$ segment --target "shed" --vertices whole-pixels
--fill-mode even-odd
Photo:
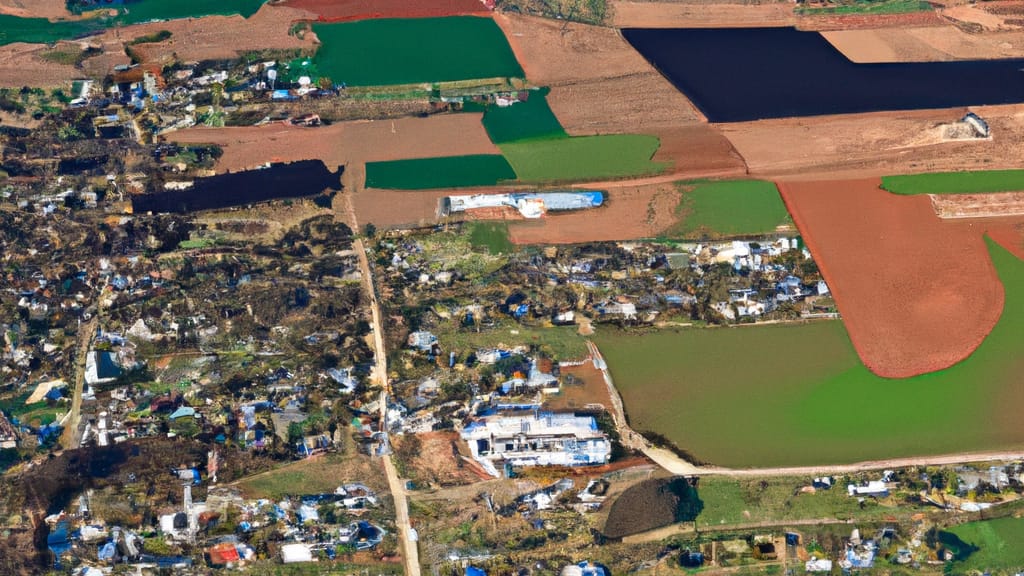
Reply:
[[[282,562],[286,564],[290,563],[307,562],[313,561],[312,551],[308,545],[296,543],[294,544],[287,544],[281,547],[281,552]]]

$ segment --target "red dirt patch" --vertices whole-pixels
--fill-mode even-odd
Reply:
[[[55,50],[76,51],[80,49],[77,45],[63,42],[58,44],[52,49],[42,44],[14,43],[0,47],[0,86],[11,87],[59,87],[68,84],[71,80],[82,77],[83,73],[71,65],[60,64],[43,59],[40,55]]]
[[[509,233],[511,241],[516,244],[564,244],[605,241],[627,240],[654,236],[672,226],[677,220],[675,210],[679,202],[679,192],[672,183],[609,187],[606,205],[595,209],[564,213],[551,213],[538,220],[509,222]]]
[[[986,233],[995,241],[1019,258],[1024,260],[1024,221],[1018,220],[1016,221],[998,221],[994,223],[988,223]]]
[[[484,14],[491,12],[481,0],[288,0],[281,5],[308,11],[315,14],[319,21],[334,22],[379,18],[414,18],[437,17],[456,15]]]
[[[593,404],[599,404],[609,411],[613,407],[603,375],[600,370],[596,369],[591,361],[587,361],[581,365],[561,368],[562,383],[560,392],[556,395],[545,397],[543,406],[547,410],[557,411],[564,410],[579,410]],[[575,380],[571,385],[566,380]]]
[[[782,196],[831,289],[855,347],[866,367],[882,377],[902,378],[947,368],[969,356],[990,332],[1003,310],[1004,293],[982,237],[983,225],[962,221],[941,221],[934,213],[928,196],[897,196],[881,190],[879,179],[815,182],[780,182]]]
[[[911,27],[934,26],[942,25],[944,21],[937,12],[931,10],[919,12],[900,14],[888,14],[866,15],[851,14],[841,15],[809,15],[798,18],[797,28],[803,30],[843,30],[900,27]]]

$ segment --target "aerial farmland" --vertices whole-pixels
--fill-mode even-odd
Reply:
[[[677,574],[1018,574],[1024,572],[1024,423],[1024,7],[1022,0],[629,1],[505,0],[0,0],[0,242],[6,248],[0,294],[0,574],[398,574],[591,576]]]

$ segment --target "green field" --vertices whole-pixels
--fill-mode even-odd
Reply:
[[[531,139],[566,138],[567,134],[551,110],[546,100],[549,89],[530,91],[527,101],[514,104],[503,108],[493,105],[487,106],[483,119],[483,124],[492,142],[497,144]]]
[[[22,18],[14,16],[0,14],[0,46],[16,42],[37,43],[51,43],[64,39],[69,39],[98,30],[103,27],[99,23],[90,21],[51,22],[44,18]]]
[[[775,185],[771,182],[752,180],[681,182],[678,187],[684,193],[676,211],[680,216],[680,223],[671,231],[675,235],[691,238],[701,235],[722,236],[754,235],[772,233],[779,226],[793,223]]]
[[[505,158],[499,155],[471,155],[465,156],[417,159],[377,162],[366,163],[366,188],[403,189],[407,190],[494,185],[503,181],[516,179],[516,174]]]
[[[322,43],[315,57],[319,70],[337,83],[345,83],[352,86],[392,85],[492,78],[522,78],[524,74],[501,30],[492,19],[471,16],[412,19],[380,19],[328,24],[314,24],[313,29]]]
[[[928,2],[921,0],[854,0],[853,2],[839,3],[829,7],[799,7],[794,11],[798,14],[807,15],[842,14],[895,14],[925,11],[934,9]]]
[[[661,434],[699,459],[726,466],[745,467],[841,463],[883,458],[1024,446],[1024,423],[1013,411],[1024,402],[1024,390],[1019,384],[1024,352],[1024,263],[990,241],[990,253],[1006,292],[1004,311],[992,332],[970,358],[946,370],[903,380],[884,379],[871,373],[861,363],[841,322],[664,331],[638,336],[606,329],[593,337],[606,357],[633,428]]]
[[[486,247],[491,254],[496,254],[509,253],[513,251],[513,246],[509,238],[507,223],[500,222],[496,223],[478,222],[469,224],[469,240],[472,245],[478,247]]]
[[[522,182],[546,182],[590,180],[656,174],[664,170],[668,164],[650,160],[661,144],[656,137],[641,135],[604,135],[506,143],[499,146]]]
[[[882,188],[893,193],[906,195],[921,194],[952,194],[1024,191],[1024,170],[994,170],[988,171],[953,172],[910,175],[888,176],[882,178]]]
[[[1024,518],[1001,518],[999,519],[968,523],[957,526],[940,535],[940,540],[957,553],[954,573],[967,573],[971,571],[987,572],[992,571],[1010,573],[1024,569]],[[965,548],[956,545],[961,543],[966,544]],[[949,533],[957,539],[948,538]]]

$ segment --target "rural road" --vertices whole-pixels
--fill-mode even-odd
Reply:
[[[354,238],[353,248],[357,255],[362,278],[363,288],[369,299],[372,318],[375,366],[373,374],[381,387],[380,404],[380,426],[385,427],[388,401],[390,390],[387,367],[387,357],[383,334],[384,334],[379,304],[373,282],[373,278],[364,243],[361,238]],[[417,542],[413,540],[408,508],[408,500],[404,485],[390,455],[385,455],[383,459],[389,487],[395,506],[398,537],[407,576],[421,576]],[[343,194],[346,213],[354,234],[358,232],[358,224],[351,201],[351,193]]]
[[[97,314],[87,322],[79,326],[78,337],[76,348],[74,382],[74,390],[69,418],[67,418],[61,439],[62,446],[66,449],[78,449],[81,438],[79,426],[80,422],[82,398],[87,357],[95,336],[99,320],[99,303],[97,298]]]
[[[914,466],[938,466],[977,462],[1024,460],[1024,451],[1002,451],[974,452],[940,455],[909,457],[867,461],[849,464],[762,468],[738,469],[710,466],[698,466],[683,459],[670,450],[654,446],[641,435],[630,428],[627,422],[620,397],[602,355],[595,344],[587,342],[596,367],[602,372],[613,406],[613,416],[624,445],[640,452],[672,474],[688,476],[717,475],[735,477],[794,476],[808,476],[851,473]]]

